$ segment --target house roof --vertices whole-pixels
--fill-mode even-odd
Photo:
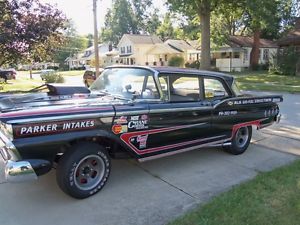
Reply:
[[[149,54],[179,54],[182,52],[180,51],[179,51],[169,46],[168,44],[164,43],[157,43],[146,53]]]
[[[201,48],[201,45],[199,40],[187,40],[187,43],[195,49],[197,49],[197,50]]]
[[[296,21],[295,28],[289,32],[286,36],[278,40],[279,47],[280,46],[285,46],[296,45],[300,45],[300,19],[299,17]]]
[[[253,37],[245,36],[229,36],[229,38],[227,42],[227,44],[231,47],[235,48],[240,47],[252,47],[253,45]],[[274,41],[265,39],[260,39],[259,47],[262,48],[276,48],[278,47],[276,43]]]
[[[145,35],[129,34],[124,34],[121,40],[125,37],[129,39],[129,40],[135,44],[149,44],[164,43],[155,35]]]
[[[196,49],[187,42],[188,41],[182,40],[178,40],[170,39],[164,42],[166,43],[177,50],[182,51],[180,52],[184,52],[190,50],[194,50]]]

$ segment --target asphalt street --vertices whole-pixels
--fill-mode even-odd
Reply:
[[[255,131],[252,142],[249,148],[243,155],[235,156],[230,155],[219,149],[207,149],[197,150],[143,163],[138,163],[133,160],[113,160],[111,177],[103,190],[93,197],[85,200],[75,200],[61,192],[55,181],[55,170],[35,182],[12,184],[4,183],[0,179],[0,224],[11,225],[29,225],[36,224],[51,225],[55,224],[74,225],[80,224],[91,225],[163,225],[198,205],[206,202],[214,196],[229,189],[233,186],[253,178],[260,172],[269,171],[273,169],[292,162],[300,156],[300,95],[284,94],[284,101],[281,105],[281,111],[283,115],[282,122],[278,125],[259,131]],[[4,173],[1,168],[0,173]]]

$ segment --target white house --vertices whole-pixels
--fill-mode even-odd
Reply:
[[[77,54],[72,57],[68,57],[65,61],[69,66],[70,69],[73,69],[83,67],[89,67],[91,64],[92,60],[96,59],[95,58],[95,54],[94,47],[92,46],[83,51],[83,52]],[[103,43],[98,45],[99,59],[99,63],[101,67],[103,67],[117,63],[116,62],[116,58],[114,57],[118,55],[118,52],[114,49],[113,49],[111,44],[107,43]]]
[[[130,65],[135,64],[140,65],[163,66],[168,65],[168,61],[174,56],[179,56],[183,57],[185,62],[192,62],[198,60],[200,56],[200,51],[194,48],[189,42],[182,40],[168,40],[163,43],[157,36],[151,35],[139,35],[125,34],[121,39],[118,45],[119,53],[119,63],[124,64]],[[197,44],[194,41],[193,44]]]
[[[135,64],[138,65],[148,65],[149,63],[149,59],[147,56],[147,52],[157,44],[161,44],[163,43],[157,36],[153,35],[140,35],[128,34],[124,34],[118,44],[119,56],[119,63],[122,64],[131,65]]]
[[[181,52],[181,56],[183,57],[185,62],[189,62],[190,63],[199,60],[200,58],[201,51],[197,48],[194,46],[196,46],[198,41],[192,41],[178,40],[170,39],[164,42],[173,48]]]
[[[253,37],[243,36],[230,36],[227,44],[223,46],[216,50],[212,50],[212,58],[215,63],[216,68],[222,71],[228,72],[237,71],[241,71],[250,67],[250,54],[252,49],[253,41]],[[278,48],[277,44],[273,41],[264,39],[260,39],[259,48],[260,46],[260,53],[259,64],[267,64],[272,61],[274,56],[277,54]]]

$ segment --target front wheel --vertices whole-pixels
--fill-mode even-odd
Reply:
[[[224,149],[231,154],[238,155],[244,153],[248,147],[250,143],[252,136],[252,127],[250,126],[246,126],[248,127],[242,127],[237,130],[233,136],[231,146],[230,146]]]
[[[101,190],[107,181],[108,177],[109,177],[111,164],[110,159],[105,148],[96,143],[83,142],[75,145],[68,151],[63,155],[58,164],[56,174],[57,178],[57,182],[60,188],[66,193],[71,196],[75,198],[82,199],[89,197],[95,194]]]

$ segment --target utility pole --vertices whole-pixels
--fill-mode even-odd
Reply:
[[[95,61],[96,77],[100,76],[99,75],[99,58],[98,41],[98,34],[97,17],[97,0],[93,0],[93,7],[94,23],[94,45],[95,57]]]

